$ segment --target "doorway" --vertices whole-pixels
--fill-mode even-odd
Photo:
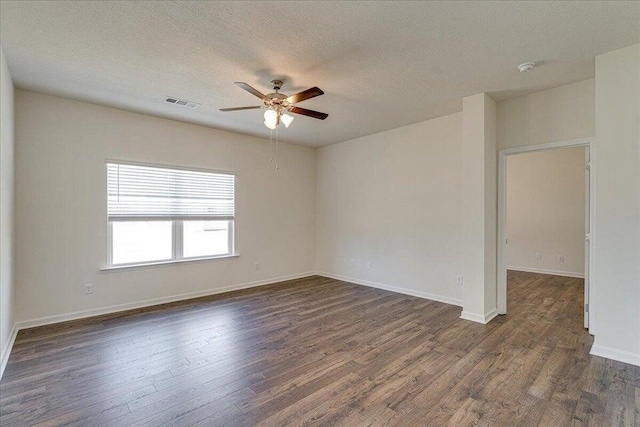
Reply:
[[[593,246],[591,241],[593,194],[591,168],[593,151],[591,139],[581,139],[499,150],[498,198],[498,313],[507,314],[507,269],[510,267],[518,270],[578,277],[584,276],[584,326],[593,334],[593,319],[589,317],[589,312],[593,312],[593,303],[590,290],[591,284],[589,280]],[[535,217],[536,221],[543,221],[538,224],[543,228],[545,219],[552,222],[542,234],[552,235],[545,243],[543,235],[537,236],[520,224],[509,223],[508,206],[518,202],[508,191],[507,179],[509,163],[514,162],[514,167],[525,167],[524,154],[538,154],[537,159],[538,165],[548,163],[547,167],[549,176],[541,175],[544,180],[555,179],[562,181],[562,171],[554,170],[551,162],[542,163],[557,151],[578,147],[578,150],[563,150],[567,153],[571,151],[573,168],[571,179],[573,187],[582,184],[584,191],[583,196],[579,199],[582,206],[576,206],[576,197],[572,202],[562,200],[567,194],[562,195],[563,182],[558,182],[558,191],[547,182],[548,189],[557,194],[549,194],[549,199],[545,201],[554,212],[543,214],[544,206],[535,206],[530,203],[528,207],[531,211],[515,212],[512,219],[521,222]],[[575,161],[576,154],[581,156],[579,168],[584,173],[576,176]],[[519,179],[535,179],[536,175],[531,170],[529,178],[526,171],[521,171]],[[571,210],[574,221],[570,222],[561,217],[569,214]],[[534,194],[521,195],[522,200],[535,198]],[[584,223],[575,220],[576,215],[584,219]],[[562,241],[573,240],[571,246]],[[564,205],[559,212],[556,205]],[[512,247],[508,245],[511,238]],[[575,240],[580,238],[584,243]]]

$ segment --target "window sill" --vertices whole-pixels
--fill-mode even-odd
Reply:
[[[214,256],[206,257],[190,258],[186,259],[162,261],[142,263],[118,265],[104,267],[100,268],[100,271],[105,272],[117,271],[131,269],[135,269],[159,266],[205,261],[219,260],[235,258],[239,258],[239,254],[231,254],[229,255]]]

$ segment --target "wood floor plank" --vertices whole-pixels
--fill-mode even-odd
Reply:
[[[640,426],[640,368],[590,355],[592,338],[582,326],[583,280],[512,271],[508,273],[509,314],[484,325],[461,320],[459,307],[317,276],[261,287],[20,331],[0,384],[0,426],[252,426],[319,425],[356,426]]]

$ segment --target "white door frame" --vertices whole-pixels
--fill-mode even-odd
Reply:
[[[595,138],[582,138],[580,139],[568,140],[535,145],[503,149],[499,150],[498,165],[498,243],[497,306],[499,314],[507,314],[507,291],[506,242],[506,172],[507,156],[517,154],[558,148],[577,147],[589,147],[590,157],[590,186],[588,206],[584,206],[589,212],[589,225],[588,229],[590,234],[589,259],[586,263],[587,270],[585,276],[591,279],[586,283],[589,288],[587,294],[589,309],[589,332],[594,335],[594,318],[593,314],[595,305],[594,298],[593,270],[594,260],[594,242],[593,237],[595,220],[594,216],[595,196],[595,183],[594,168],[595,160],[594,151]]]

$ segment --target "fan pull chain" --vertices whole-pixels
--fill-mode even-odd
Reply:
[[[273,157],[274,152],[273,147],[273,130],[270,129],[270,157],[269,161],[272,162],[273,162]]]
[[[279,169],[279,127],[276,127],[276,169]]]

